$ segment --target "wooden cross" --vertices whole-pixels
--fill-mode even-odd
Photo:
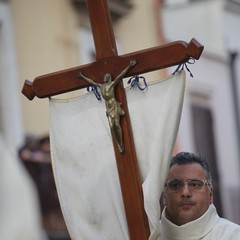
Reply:
[[[75,90],[89,86],[87,82],[77,78],[78,73],[82,72],[87,76],[100,84],[103,78],[106,73],[110,73],[114,79],[128,64],[132,58],[137,61],[137,65],[130,69],[126,77],[185,63],[191,57],[198,60],[203,50],[203,46],[194,39],[188,44],[182,41],[178,41],[149,49],[120,56],[118,55],[107,0],[87,0],[87,1],[96,52],[96,61],[92,63],[77,67],[37,77],[32,83],[26,79],[22,92],[30,101],[35,97],[43,98]],[[144,209],[141,182],[134,144],[125,92],[122,81],[116,88],[116,97],[121,104],[125,112],[125,116],[121,120],[121,124],[123,131],[123,138],[125,149],[123,154],[120,153],[115,143],[113,143],[123,199],[130,238],[132,240],[147,240],[150,234],[148,221]]]

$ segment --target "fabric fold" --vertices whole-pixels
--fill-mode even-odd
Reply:
[[[91,239],[118,240],[129,239],[117,170],[110,130],[105,112],[105,101],[98,101],[93,94],[89,93],[75,99],[63,100],[50,99],[50,132],[52,157],[54,174],[61,205],[69,232],[73,240]],[[150,240],[159,238],[159,225],[160,211],[159,200],[164,184],[172,151],[175,141],[179,124],[184,96],[185,82],[185,72],[181,71],[180,73],[149,85],[145,91],[139,91],[138,87],[126,91],[129,111],[139,167],[142,180],[145,210],[147,214],[151,231]]]

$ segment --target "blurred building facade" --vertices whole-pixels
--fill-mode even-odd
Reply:
[[[189,76],[187,87],[183,113],[179,131],[178,146],[178,151],[197,151],[203,154],[209,161],[214,173],[214,182],[216,190],[215,200],[221,215],[235,222],[240,223],[240,207],[238,203],[240,199],[240,148],[239,123],[240,61],[238,55],[240,48],[240,34],[237,30],[240,22],[240,5],[238,0],[164,0],[109,0],[119,55],[159,45],[166,42],[178,40],[190,41],[193,36],[206,47],[199,61],[189,67],[194,76],[193,80]],[[33,81],[35,77],[45,74],[77,66],[94,61],[94,47],[86,7],[84,0],[4,0],[0,1],[0,130],[9,145],[16,149],[24,143],[24,139],[26,134],[45,135],[49,133],[48,116],[48,99],[36,99],[29,101],[20,93],[25,79]],[[164,76],[167,72],[158,71],[146,75],[147,81]],[[168,74],[172,73],[175,68],[170,68]]]
[[[215,202],[218,206],[220,214],[240,224],[240,209],[238,203],[240,199],[239,170],[240,172],[240,140],[239,136],[240,130],[240,123],[239,119],[240,109],[240,61],[239,57],[240,47],[240,34],[237,30],[240,25],[240,2],[231,0],[224,1],[214,0],[202,1],[180,0],[172,1],[165,1],[163,14],[165,37],[169,40],[180,39],[185,40],[194,37],[200,41],[205,47],[201,59],[193,65],[188,65],[194,76],[193,80],[189,77],[188,81],[184,107],[179,134],[179,148],[183,150],[199,152],[207,158],[213,171],[213,177],[215,188]]]

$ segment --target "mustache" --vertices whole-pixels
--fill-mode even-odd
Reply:
[[[194,205],[197,203],[195,201],[189,200],[181,200],[183,201],[179,201],[177,204],[178,206],[187,205]]]

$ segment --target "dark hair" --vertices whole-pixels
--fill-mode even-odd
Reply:
[[[198,153],[183,152],[179,152],[176,156],[171,157],[170,168],[174,165],[176,164],[181,165],[187,164],[196,163],[202,166],[203,169],[207,178],[209,184],[212,185],[212,178],[210,169],[208,164],[205,158]]]

